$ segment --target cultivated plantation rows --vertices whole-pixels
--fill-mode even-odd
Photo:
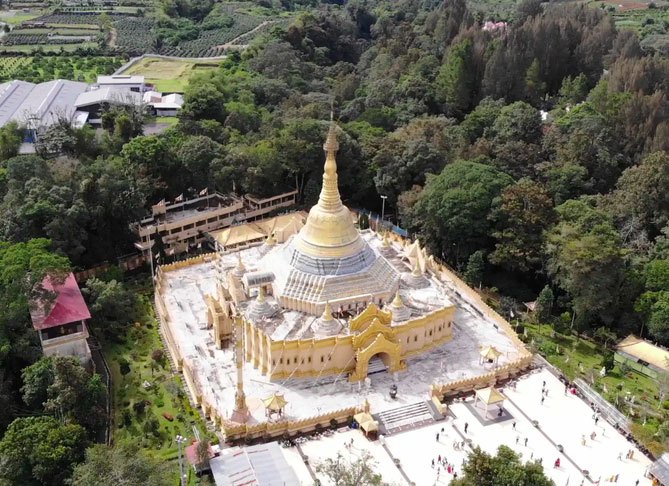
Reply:
[[[287,23],[290,16],[274,10],[255,7],[252,3],[217,3],[203,24],[166,26],[153,15],[149,4],[145,9],[137,6],[129,7],[107,7],[96,10],[91,7],[67,7],[55,12],[45,13],[18,24],[0,40],[0,51],[14,52],[18,50],[27,54],[32,54],[41,50],[48,51],[58,50],[58,46],[69,49],[85,48],[88,54],[98,53],[121,54],[132,56],[150,53],[183,57],[203,57],[223,55],[226,43],[246,44],[259,35],[265,34],[275,25]]]

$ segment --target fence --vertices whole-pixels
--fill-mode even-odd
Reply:
[[[629,426],[630,421],[627,417],[602,397],[599,393],[594,390],[581,379],[577,378],[574,382],[574,384],[582,395],[591,405],[596,406],[602,416],[610,423],[630,434],[631,432]]]

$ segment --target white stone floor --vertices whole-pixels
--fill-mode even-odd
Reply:
[[[446,284],[445,291],[457,307],[452,341],[421,355],[408,359],[408,371],[397,374],[398,398],[392,401],[387,394],[394,378],[384,373],[371,375],[369,386],[362,383],[349,383],[346,376],[334,376],[318,379],[297,379],[272,382],[248,365],[244,366],[246,395],[253,417],[252,421],[265,421],[262,400],[275,392],[283,393],[288,401],[285,418],[303,418],[338,409],[360,405],[368,398],[373,413],[428,399],[428,390],[430,385],[484,374],[494,369],[491,365],[480,363],[478,348],[485,345],[493,345],[503,353],[499,360],[499,365],[518,359],[520,353],[506,333],[493,327],[492,321],[480,316],[470,305],[455,295],[452,287]],[[165,273],[164,299],[174,328],[175,339],[186,361],[191,363],[202,393],[224,416],[228,416],[234,405],[235,371],[231,350],[216,350],[210,330],[206,328],[206,308],[204,296],[215,293],[216,271],[213,263],[203,263]],[[243,261],[251,261],[257,257],[257,249],[242,250]],[[225,266],[230,268],[236,266],[237,258],[233,255],[226,255]]]
[[[601,479],[600,485],[615,484],[608,481],[613,476],[619,474],[617,485],[634,486],[638,479],[640,486],[649,486],[652,482],[644,476],[651,461],[635,448],[633,459],[624,459],[627,451],[634,447],[601,418],[595,427],[590,406],[574,395],[564,395],[564,386],[545,369],[525,376],[518,382],[516,390],[508,389],[501,390],[512,400],[505,401],[505,407],[514,417],[510,420],[483,426],[466,405],[460,402],[451,406],[450,410],[455,417],[421,428],[385,437],[386,451],[380,441],[371,442],[366,440],[359,431],[349,431],[305,442],[301,446],[313,468],[327,457],[335,457],[337,453],[357,455],[363,448],[369,451],[377,462],[376,469],[391,484],[410,486],[394,465],[388,452],[398,459],[409,481],[419,486],[446,485],[454,476],[441,469],[437,479],[437,469],[431,468],[431,461],[440,455],[453,465],[457,474],[462,474],[462,464],[468,452],[454,449],[453,441],[462,441],[463,435],[489,453],[495,453],[499,445],[506,445],[521,454],[524,461],[541,459],[546,473],[558,486],[579,485],[589,486]],[[302,485],[312,485],[313,481],[295,448],[283,449],[290,462],[295,468]],[[547,384],[549,394],[543,405],[539,402],[543,380]],[[354,436],[354,446],[351,453],[342,445]],[[558,452],[554,444],[563,444],[567,456]],[[581,469],[589,469],[591,481],[584,478]],[[586,447],[580,444],[583,432],[586,436]],[[559,456],[561,463],[560,468],[552,467]],[[589,437],[594,430],[598,436],[592,442]],[[539,429],[533,426],[531,420],[539,420]],[[463,433],[465,423],[469,424],[467,435]],[[436,442],[436,432],[441,435]],[[623,460],[617,459],[620,452]]]

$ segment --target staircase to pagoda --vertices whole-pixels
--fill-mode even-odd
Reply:
[[[381,434],[388,435],[423,426],[435,422],[435,418],[434,413],[426,401],[410,404],[394,409],[381,412],[374,417],[379,422]]]

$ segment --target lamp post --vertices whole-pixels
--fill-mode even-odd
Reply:
[[[180,486],[186,486],[185,479],[186,476],[184,472],[183,465],[182,448],[182,444],[186,443],[187,439],[181,435],[177,435],[175,439],[178,445],[179,457],[180,479]]]
[[[387,197],[388,196],[382,195],[381,194],[382,204],[382,208],[381,221],[382,225],[383,225],[385,213],[385,204]]]

